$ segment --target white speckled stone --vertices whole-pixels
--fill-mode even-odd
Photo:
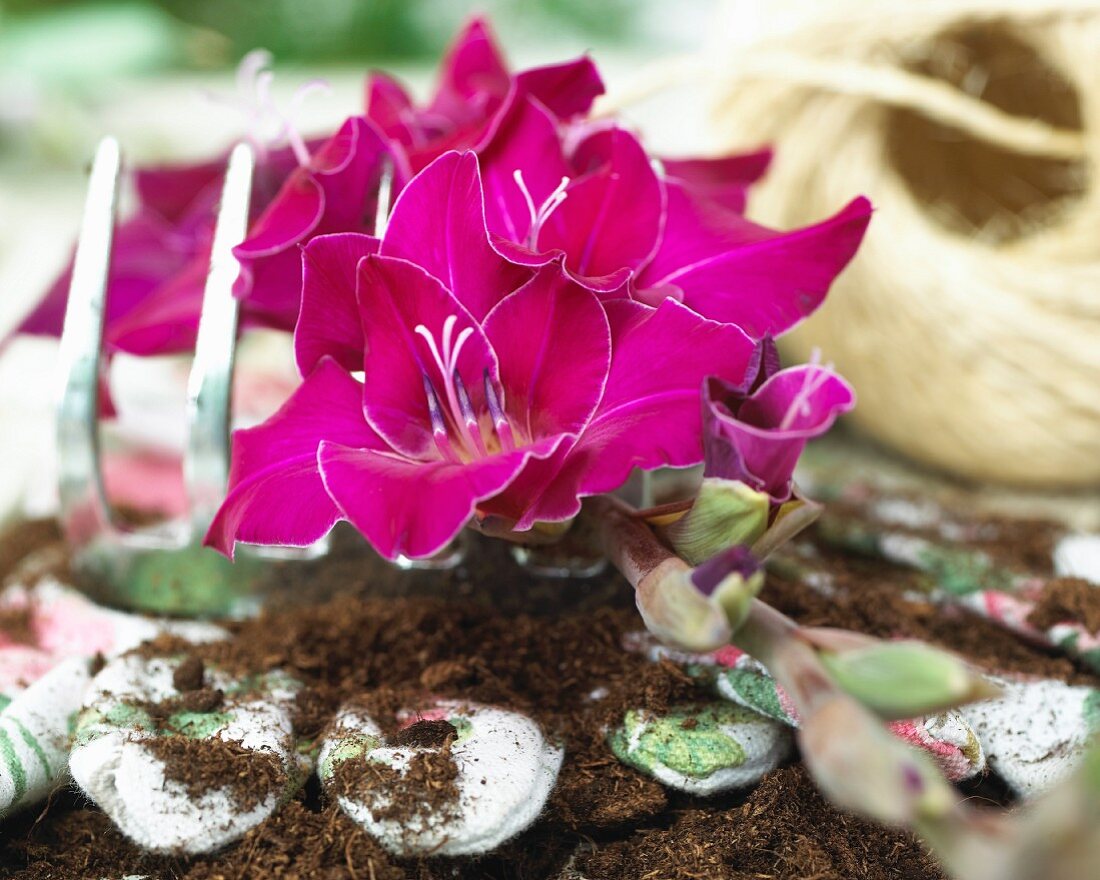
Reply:
[[[150,851],[191,856],[211,852],[237,839],[268,817],[309,768],[294,750],[291,714],[296,685],[291,679],[271,674],[260,686],[262,697],[251,688],[239,699],[231,696],[235,681],[221,673],[207,669],[207,683],[228,692],[222,707],[196,718],[195,739],[235,742],[250,751],[276,754],[286,770],[284,785],[250,810],[242,811],[236,805],[228,786],[192,796],[181,783],[165,778],[165,765],[144,744],[158,735],[138,707],[143,701],[156,702],[178,695],[171,680],[180,658],[143,658],[130,653],[108,663],[93,680],[77,725],[70,761],[73,779],[131,840]]]
[[[444,815],[414,816],[403,822],[392,818],[375,819],[374,810],[387,804],[384,791],[368,802],[339,795],[337,800],[343,810],[391,853],[400,855],[431,854],[450,856],[485,854],[524,830],[538,818],[556,781],[563,757],[563,749],[549,742],[536,722],[522,714],[484,705],[439,702],[425,716],[450,720],[460,731],[449,750],[457,769],[458,802]],[[363,712],[346,708],[341,712],[320,751],[319,762],[322,781],[328,784],[339,761],[365,754],[368,760],[401,771],[420,748],[385,746],[377,723]]]

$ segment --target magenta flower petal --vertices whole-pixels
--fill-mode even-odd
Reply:
[[[316,228],[324,214],[326,197],[325,191],[314,175],[301,168],[287,180],[275,200],[252,225],[247,239],[235,248],[235,255],[242,260],[253,260],[272,256],[300,241]]]
[[[637,280],[638,299],[652,303],[645,290],[673,285],[682,290],[684,303],[708,318],[740,325],[752,336],[779,335],[814,311],[821,303],[834,279],[855,254],[870,219],[871,204],[859,197],[832,218],[814,226],[784,233],[761,227],[707,199],[692,195],[683,185],[669,179],[667,221],[659,251]]]
[[[604,292],[622,285],[623,273],[638,268],[650,258],[659,242],[665,201],[663,187],[641,145],[632,134],[617,128],[597,132],[586,139],[574,153],[573,163],[580,176],[569,185],[564,199],[542,226],[537,239],[537,251],[564,251],[566,268],[585,285]]]
[[[542,105],[528,97],[520,96],[505,110],[494,138],[479,154],[480,165],[485,194],[485,211],[488,230],[508,242],[534,246],[529,237],[539,208],[545,205],[572,170],[565,159],[556,120]],[[553,254],[533,255],[529,259],[521,256],[519,261],[529,265],[540,265],[553,259]],[[522,176],[517,180],[516,171]]]
[[[366,88],[366,116],[383,134],[403,144],[411,143],[414,137],[410,125],[414,118],[415,110],[412,100],[402,86],[390,76],[373,70],[368,77]]]
[[[330,356],[349,371],[361,370],[364,343],[356,294],[358,260],[378,252],[379,240],[373,236],[357,233],[335,233],[314,238],[303,249],[303,284],[301,309],[294,336],[295,355],[300,374],[304,376],[309,374],[322,357]]]
[[[456,38],[445,56],[441,66],[440,82],[429,111],[455,119],[478,110],[474,104],[485,95],[503,97],[511,87],[512,78],[486,21],[480,17],[472,17]]]
[[[326,442],[321,445],[320,462],[326,487],[344,515],[368,540],[379,553],[390,559],[403,555],[414,557],[430,556],[443,548],[472,516],[478,502],[500,492],[516,476],[531,457],[550,454],[558,440],[549,437],[534,446],[466,463],[415,460],[390,452],[362,449]]]
[[[309,166],[296,169],[254,225],[250,237],[233,251],[243,264],[238,289],[250,312],[270,326],[292,331],[299,313],[302,281],[301,257],[297,246],[312,236],[335,232],[371,232],[377,183],[386,146],[377,130],[362,117],[351,117],[314,155]]]
[[[816,365],[802,365],[777,372],[747,396],[723,382],[711,378],[704,386],[704,408],[707,475],[740,480],[755,489],[768,493],[774,503],[782,503],[791,497],[793,471],[807,442],[829,430],[838,416],[854,408],[855,394],[850,385],[837,374]]]
[[[359,261],[358,299],[365,340],[363,407],[369,424],[398,452],[414,458],[436,453],[425,378],[439,395],[452,385],[451,376],[444,376],[440,361],[461,344],[455,366],[462,377],[482,377],[486,370],[494,380],[499,376],[496,359],[481,327],[463,305],[434,277],[415,264],[392,257],[371,256]],[[473,382],[467,390],[475,413],[485,409],[484,388]]]
[[[740,214],[745,210],[748,188],[765,174],[774,155],[770,149],[762,149],[754,152],[714,158],[701,158],[661,159],[667,176],[681,182],[696,195],[708,198],[728,209]]]
[[[231,556],[235,541],[306,547],[323,536],[340,517],[340,511],[325,491],[318,467],[318,449],[323,439],[364,449],[382,449],[384,444],[364,421],[360,406],[361,386],[331,359],[324,359],[276,414],[261,425],[234,433],[228,495],[212,524],[203,542]]]
[[[205,254],[193,260],[150,294],[146,295],[127,313],[110,322],[105,332],[106,345],[110,350],[121,351],[140,356],[188,352],[194,349],[208,269],[208,258]],[[117,292],[112,284],[111,295]]]
[[[166,220],[173,223],[181,221],[192,210],[196,200],[212,189],[219,190],[225,171],[225,158],[221,157],[212,161],[186,165],[161,166],[136,169],[133,176],[136,190],[142,206],[154,211]]]
[[[755,346],[738,327],[706,320],[670,299],[656,309],[628,301],[604,302],[612,333],[612,359],[604,396],[579,441],[569,452],[543,494],[532,501],[516,527],[525,529],[537,521],[567,518],[579,512],[579,497],[611,491],[623,484],[634,467],[650,469],[662,466],[689,466],[702,460],[699,389],[705,376],[717,372],[731,382],[742,380]]]
[[[443,155],[422,171],[408,184],[395,204],[379,251],[381,255],[415,262],[442,282],[477,320],[482,319],[503,296],[520,286],[530,277],[530,272],[503,259],[489,244],[477,157],[472,153],[449,152]]]
[[[120,225],[116,231],[113,246],[110,285],[106,306],[108,331],[120,319],[131,312],[175,273],[184,268],[201,246],[197,241],[176,239],[172,227],[151,211],[140,211],[137,215]],[[53,284],[46,295],[22,321],[14,332],[35,335],[59,336],[62,328],[71,280],[72,264]]]
[[[505,408],[526,438],[536,439],[551,435],[581,433],[603,396],[611,357],[610,329],[603,308],[595,295],[570,280],[558,265],[546,267],[524,287],[502,300],[483,322],[485,334],[497,356],[500,366],[500,384],[506,391]]]
[[[522,94],[527,94],[536,99],[558,118],[565,119],[587,113],[598,96],[604,93],[605,88],[596,66],[586,55],[571,61],[526,70],[515,74],[516,89]]]

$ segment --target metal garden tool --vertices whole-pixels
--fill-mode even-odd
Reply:
[[[57,440],[61,524],[73,550],[73,568],[89,591],[110,604],[161,613],[212,616],[246,616],[260,607],[265,573],[275,561],[315,556],[325,549],[319,546],[303,551],[264,551],[242,548],[234,563],[200,543],[225,493],[228,478],[231,390],[240,304],[231,291],[240,269],[231,249],[246,236],[255,159],[251,148],[242,142],[230,154],[216,223],[193,362],[188,381],[188,435],[182,468],[190,507],[188,518],[140,528],[123,522],[106,497],[102,472],[98,417],[108,279],[117,206],[121,156],[118,142],[109,136],[100,143],[93,164],[73,272],[60,350],[62,384],[58,403]]]

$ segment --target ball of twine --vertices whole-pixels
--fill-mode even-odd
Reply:
[[[725,147],[775,143],[776,162],[750,203],[753,217],[784,228],[821,220],[858,192],[869,194],[877,210],[863,247],[818,314],[784,339],[791,354],[802,359],[817,345],[855,385],[861,399],[853,418],[866,432],[914,458],[969,478],[1038,485],[1082,486],[1100,484],[1100,196],[1096,176],[1100,147],[1100,2],[969,0],[911,2],[844,0],[824,4],[775,0],[767,6],[732,2],[728,22],[711,52],[673,60],[648,72],[634,87],[648,92],[661,83],[705,85],[718,91],[713,122],[718,143]]]

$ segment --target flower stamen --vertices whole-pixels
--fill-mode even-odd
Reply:
[[[541,229],[553,213],[565,200],[568,194],[566,190],[570,182],[570,178],[563,177],[558,185],[540,205],[536,206],[533,198],[524,180],[521,168],[513,171],[513,177],[525,201],[530,216],[530,225],[525,244],[530,249],[535,249]]]
[[[304,100],[312,94],[330,89],[326,80],[314,79],[300,85],[290,99],[287,112],[281,111],[271,96],[271,85],[275,76],[269,68],[273,57],[267,50],[257,49],[246,54],[238,65],[236,77],[236,95],[228,97],[216,94],[207,94],[211,99],[234,107],[245,116],[247,128],[245,138],[252,146],[261,160],[266,158],[271,146],[285,141],[302,167],[310,166],[311,158],[305,140],[293,120]]]
[[[450,441],[446,420],[437,395],[429,377],[425,372],[423,378],[424,389],[427,400],[434,441],[439,452],[449,461],[456,463],[460,460]]]
[[[830,379],[831,363],[815,371],[807,370],[801,387],[791,400],[778,427],[779,430],[788,430],[798,416],[808,416],[811,412],[810,399]],[[820,350],[815,348],[812,353],[808,366],[820,366]]]
[[[445,426],[448,415],[457,436],[467,452],[473,455],[486,456],[487,452],[469,396],[458,372],[458,361],[465,344],[475,331],[472,327],[463,328],[455,338],[454,332],[458,319],[455,314],[445,318],[438,346],[434,336],[425,325],[417,325],[413,331],[425,340],[432,358],[444,384],[447,407],[445,413],[441,407],[440,416]]]
[[[503,390],[498,394],[490,376],[489,369],[484,370],[484,378],[485,397],[494,429],[499,439],[503,452],[512,452],[515,448],[515,441],[511,425],[504,411],[503,400]]]
[[[463,422],[462,423],[466,436],[481,457],[486,457],[488,454],[467,390],[457,370],[453,375],[453,382]]]

